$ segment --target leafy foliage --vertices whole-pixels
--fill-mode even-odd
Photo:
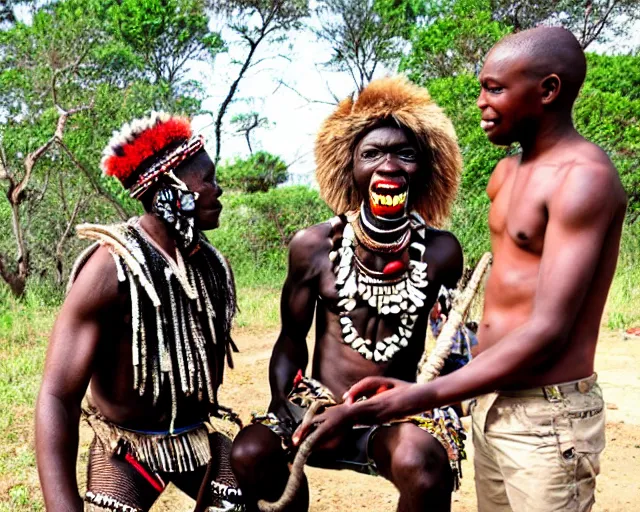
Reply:
[[[315,31],[319,39],[329,43],[332,54],[326,65],[335,70],[349,73],[357,89],[361,90],[372,78],[379,65],[395,65],[401,56],[404,42],[420,7],[420,3],[416,1],[374,0],[320,0],[317,9],[321,27]]]
[[[277,156],[264,151],[259,151],[252,155],[246,159],[238,158],[231,163],[219,167],[217,174],[219,182],[223,188],[242,191],[247,193],[260,192],[265,192],[286,181],[287,177],[287,165]]]
[[[627,220],[634,223],[640,216],[640,169],[638,165],[640,158],[640,95],[638,91],[638,85],[640,77],[640,56],[603,56],[589,55],[589,68],[587,80],[574,110],[574,117],[577,128],[586,138],[599,145],[608,153],[618,171],[629,198]],[[619,87],[612,85],[619,83]]]
[[[477,73],[481,62],[489,48],[502,37],[512,30],[506,25],[494,20],[489,0],[444,0],[429,4],[426,14],[416,25],[409,38],[410,50],[400,63],[400,70],[407,72],[414,81],[423,82],[428,79],[456,75],[462,73]]]
[[[483,58],[492,46],[504,35],[540,25],[561,25],[572,31],[584,49],[594,42],[603,43],[627,33],[640,18],[640,4],[634,0],[598,0],[586,2],[578,2],[571,0],[539,0],[534,2],[506,0],[444,0],[436,2],[429,2],[416,18],[407,38],[409,49],[401,59],[400,70],[405,71],[416,81],[421,82],[433,78],[445,77],[462,73],[478,74]]]
[[[485,133],[480,127],[481,112],[475,103],[481,88],[475,76],[467,74],[462,74],[457,76],[429,80],[425,84],[436,103],[443,108],[455,126],[464,160],[464,170],[462,180],[462,192],[475,194],[483,192],[493,169],[498,160],[507,155],[507,150],[493,145],[488,140]]]
[[[161,0],[150,2],[146,0],[109,0],[107,9],[110,20],[110,29],[117,38],[127,44],[136,57],[141,60],[156,82],[164,82],[174,87],[184,76],[187,62],[191,60],[208,60],[226,48],[220,34],[208,30],[208,18],[205,11],[206,4],[204,0]]]
[[[329,219],[333,214],[320,198],[316,191],[303,186],[287,186],[251,194],[231,194],[222,196],[224,208],[221,216],[220,227],[209,234],[212,243],[228,258],[241,285],[260,285],[271,284],[281,287],[286,271],[286,255],[287,247],[294,234],[299,230]]]
[[[635,0],[592,0],[586,1],[564,0],[491,0],[491,10],[495,19],[512,27],[514,31],[524,30],[542,24],[562,25],[574,33],[584,50],[595,41],[603,43],[610,41],[612,37],[618,37],[626,33],[640,17],[640,4]]]
[[[139,206],[128,199],[119,184],[101,179],[98,168],[101,152],[112,132],[125,122],[147,113],[152,109],[166,109],[194,113],[199,110],[200,99],[184,90],[182,95],[167,81],[153,79],[154,72],[134,48],[117,35],[121,3],[92,0],[66,0],[45,5],[36,10],[30,23],[17,22],[0,33],[0,94],[2,167],[0,171],[0,185],[5,193],[0,213],[0,268],[3,279],[19,277],[14,289],[19,295],[24,289],[24,281],[30,276],[52,276],[61,281],[72,253],[78,251],[71,226],[83,220],[103,222],[135,212]],[[167,46],[164,51],[172,58],[187,57],[188,48]],[[184,25],[179,15],[169,32]],[[9,254],[19,254],[12,264]],[[166,6],[165,0],[156,0],[157,5]]]
[[[640,159],[640,56],[607,56],[588,53],[588,72],[586,81],[574,108],[574,121],[577,128],[586,138],[602,147],[609,155],[619,172],[629,198],[628,220],[634,222],[640,215],[640,170],[637,165]],[[470,73],[419,82],[425,85],[438,105],[443,108],[454,123],[464,159],[464,169],[462,181],[462,196],[473,195],[483,192],[496,162],[508,154],[509,150],[491,145],[480,126],[480,112],[475,103],[480,90],[477,78]]]

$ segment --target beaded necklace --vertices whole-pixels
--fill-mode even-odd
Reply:
[[[400,349],[407,346],[417,319],[417,310],[423,306],[426,295],[422,292],[427,286],[427,263],[414,259],[410,260],[408,269],[399,276],[387,276],[381,273],[371,271],[355,256],[356,235],[353,224],[357,219],[345,225],[341,246],[329,255],[334,264],[334,269],[339,300],[337,304],[339,311],[343,342],[367,359],[380,363],[388,362]],[[378,315],[398,317],[398,326],[395,333],[375,342],[364,338],[359,334],[349,315],[359,302],[364,302],[371,308],[376,309]],[[422,255],[425,249],[423,244],[415,242],[410,245]]]

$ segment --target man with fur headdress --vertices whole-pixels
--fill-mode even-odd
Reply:
[[[346,98],[323,124],[316,141],[317,178],[322,197],[339,216],[299,232],[290,243],[289,271],[281,297],[282,328],[270,362],[271,403],[267,414],[238,434],[230,460],[250,511],[259,499],[275,500],[281,495],[289,474],[288,463],[294,450],[292,435],[312,400],[334,405],[353,384],[367,376],[389,376],[415,382],[417,365],[423,353],[429,312],[442,286],[454,288],[462,272],[462,251],[454,235],[437,229],[447,217],[457,189],[462,162],[453,127],[425,90],[399,77],[373,81],[355,100]],[[459,476],[459,462],[464,456],[460,423],[452,408],[389,425],[351,428],[314,451],[308,463],[326,468],[347,469],[385,476],[400,490],[399,511],[450,510],[450,496]],[[316,312],[316,340],[311,378],[303,376],[309,357],[306,338]],[[287,509],[299,511],[308,509],[308,489],[303,489]]]
[[[68,294],[52,332],[36,413],[36,447],[39,473],[47,511],[82,511],[83,501],[78,494],[76,467],[79,418],[86,420],[95,433],[89,452],[87,490],[84,499],[89,510],[148,511],[170,481],[198,501],[200,510],[242,510],[241,499],[227,459],[231,443],[225,409],[219,405],[217,396],[226,360],[234,346],[229,333],[236,307],[233,277],[223,257],[210,245],[201,230],[216,229],[221,208],[214,166],[204,148],[204,137],[193,134],[189,119],[156,112],[149,117],[135,121],[116,132],[105,150],[102,167],[106,175],[116,177],[134,198],[140,199],[147,213],[128,222],[109,226],[84,224],[78,227],[78,236],[95,241],[78,259],[72,271]],[[90,383],[92,392],[82,408],[81,402]]]

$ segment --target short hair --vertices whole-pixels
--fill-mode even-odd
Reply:
[[[513,52],[526,58],[528,62],[529,68],[527,72],[537,78],[541,78],[550,74],[557,74],[560,78],[562,86],[560,94],[570,105],[575,100],[586,76],[587,64],[583,49],[578,41],[570,31],[562,27],[554,26],[542,26],[515,33],[507,36],[498,42],[489,54],[499,51]]]

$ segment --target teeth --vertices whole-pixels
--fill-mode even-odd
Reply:
[[[376,193],[372,191],[371,194],[374,204],[379,205],[392,206],[396,206],[400,204],[405,204],[407,196],[407,191],[393,196],[389,194],[385,195]]]
[[[481,128],[484,130],[486,130],[494,127],[495,126],[495,122],[493,121],[487,121],[481,120],[480,123]]]

